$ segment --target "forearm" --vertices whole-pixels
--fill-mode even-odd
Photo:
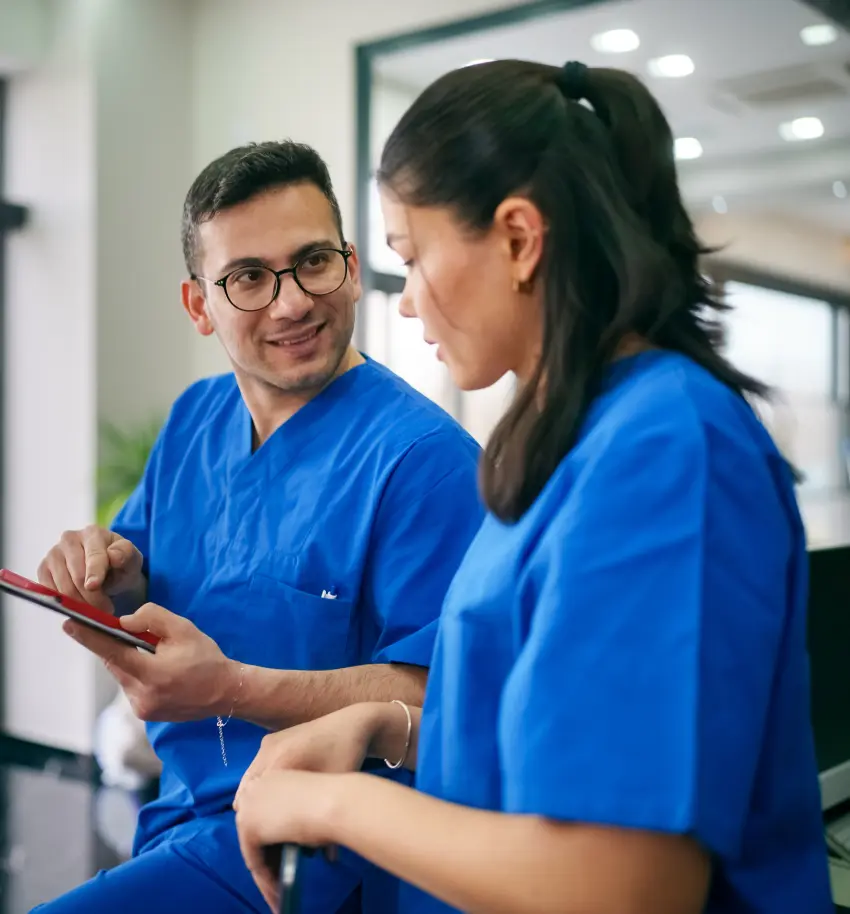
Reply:
[[[278,730],[321,717],[353,704],[372,702],[387,703],[397,699],[413,706],[421,706],[427,678],[427,669],[399,664],[373,664],[336,670],[318,671],[279,670],[250,666],[244,668],[241,688],[237,686],[236,709],[234,713],[241,719],[249,721],[270,730]],[[403,719],[406,733],[406,718],[400,708],[394,707],[399,717]],[[222,712],[228,714],[229,707]]]
[[[568,914],[569,909],[557,885],[564,880],[558,874],[566,867],[563,858],[547,854],[540,833],[547,823],[535,818],[503,815],[447,803],[381,779],[360,775],[349,775],[353,782],[346,787],[344,804],[334,810],[334,841],[355,851],[393,874],[469,914],[545,914]]]
[[[326,812],[328,842],[343,845],[405,881],[470,914],[629,914],[651,910],[657,914],[696,914],[704,908],[710,871],[707,855],[686,838],[556,822],[533,816],[510,815],[450,804],[386,780],[363,774],[335,775]]]

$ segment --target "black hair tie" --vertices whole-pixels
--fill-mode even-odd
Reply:
[[[562,68],[555,80],[563,95],[568,99],[578,101],[586,98],[588,81],[588,67],[583,63],[576,61],[569,61]]]

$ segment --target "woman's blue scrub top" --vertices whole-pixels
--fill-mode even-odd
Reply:
[[[807,553],[789,468],[746,402],[684,356],[651,351],[615,364],[588,415],[579,439],[525,516],[512,526],[488,516],[452,584],[444,607],[422,722],[417,778],[420,790],[449,801],[483,809],[692,836],[714,857],[708,914],[826,914],[832,912],[809,708],[809,678],[806,648]],[[406,886],[402,910],[415,914],[451,910]]]
[[[342,375],[277,430],[255,453],[252,447],[252,421],[232,375],[198,382],[178,400],[153,452],[144,479],[114,524],[114,530],[133,541],[144,555],[151,601],[187,618],[215,640],[226,655],[244,663],[279,669],[322,670],[372,663],[430,664],[440,608],[449,584],[484,516],[476,486],[478,446],[447,414],[380,365],[370,360]],[[212,816],[229,811],[238,783],[256,754],[265,731],[233,717],[224,730],[228,767],[223,763],[215,720],[148,724],[148,735],[163,764],[160,797],[141,811],[136,850],[157,844],[174,825],[195,843],[217,840]],[[310,862],[321,885],[305,885],[304,909],[329,914],[357,883],[343,867]],[[238,855],[225,879],[251,879]]]

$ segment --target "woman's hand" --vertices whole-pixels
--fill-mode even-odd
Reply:
[[[360,770],[368,753],[375,731],[379,725],[383,705],[379,703],[363,703],[350,706],[321,718],[266,736],[256,757],[243,777],[237,796],[237,801],[246,785],[271,771],[297,770],[330,773],[342,773]]]
[[[352,705],[318,719],[266,736],[255,759],[243,777],[237,796],[237,800],[245,785],[271,771],[297,770],[330,773],[343,773],[360,771],[366,758],[383,753],[394,758],[401,756],[406,739],[407,726],[405,713],[398,705],[384,702],[371,702]]]
[[[333,843],[330,824],[347,779],[346,775],[332,775],[301,771],[281,771],[271,770],[242,784],[234,804],[239,841],[244,859],[258,887],[273,911],[277,911],[279,904],[278,873],[271,869],[265,848],[287,843],[311,847],[320,847]]]

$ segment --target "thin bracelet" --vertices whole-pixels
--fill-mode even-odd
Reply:
[[[387,759],[383,759],[388,768],[395,770],[401,768],[407,760],[411,744],[412,730],[412,716],[408,705],[399,700],[394,700],[390,703],[396,704],[402,707],[407,717],[407,731],[405,744],[403,754],[400,760],[396,763],[392,763]]]
[[[222,720],[221,715],[217,716],[216,721],[219,736],[222,759],[224,766],[227,767],[228,763],[224,738],[224,729],[230,721],[234,712],[239,697],[242,689],[245,668],[243,664],[240,667],[240,675],[239,684],[231,706],[230,712],[226,720]]]

